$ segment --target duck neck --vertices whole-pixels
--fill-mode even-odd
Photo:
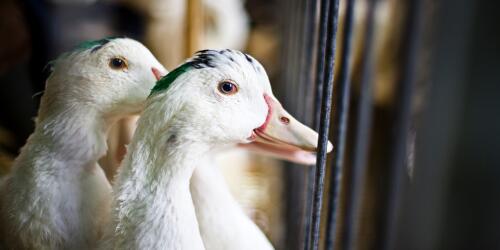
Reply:
[[[202,143],[193,141],[179,133],[171,131],[142,131],[140,123],[134,136],[137,140],[133,140],[123,166],[117,184],[116,217],[118,224],[115,229],[121,230],[119,238],[115,240],[116,247],[132,246],[139,249],[203,249],[203,244],[200,235],[189,187],[190,178],[199,161],[208,151],[209,147]],[[139,235],[153,235],[156,237],[136,237]]]
[[[207,249],[255,249],[270,250],[274,248],[264,234],[250,218],[245,213],[231,193],[222,173],[212,158],[207,158],[196,168],[191,179],[190,188],[202,237],[204,244]],[[246,155],[244,151],[238,156]]]
[[[97,161],[101,157],[106,153],[107,148],[106,139],[109,128],[115,119],[103,117],[103,113],[90,106],[80,105],[78,106],[74,105],[65,107],[60,107],[59,110],[54,109],[50,112],[40,115],[37,121],[37,125],[32,139],[42,142],[48,152],[54,160],[68,163],[66,166],[76,165],[93,166]]]
[[[12,192],[8,192],[3,199],[17,202],[5,202],[18,218],[27,218],[22,220],[26,228],[45,229],[46,235],[59,236],[52,239],[64,239],[65,248],[75,248],[69,246],[82,246],[92,242],[96,230],[96,225],[105,215],[105,205],[109,197],[110,187],[102,171],[97,164],[98,158],[106,152],[106,133],[109,123],[93,109],[75,105],[66,109],[52,110],[39,116],[36,128],[14,163],[13,170],[6,184]]]
[[[64,183],[70,186],[75,186],[75,181],[82,181],[81,175],[92,175],[99,170],[97,162],[100,157],[104,156],[107,150],[107,133],[111,125],[116,121],[115,117],[106,117],[103,111],[89,104],[83,103],[50,103],[46,101],[41,103],[41,107],[36,122],[36,128],[21,151],[21,155],[17,158],[13,174],[27,178],[37,178],[41,176],[52,179],[41,182],[34,182],[43,187],[56,188]]]

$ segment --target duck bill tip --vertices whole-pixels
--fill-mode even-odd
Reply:
[[[329,141],[328,140],[327,149],[327,153],[330,153],[333,149],[333,144]]]

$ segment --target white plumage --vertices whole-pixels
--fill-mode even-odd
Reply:
[[[220,148],[255,141],[272,146],[300,147],[309,150],[315,150],[317,134],[294,119],[285,111],[274,97],[264,68],[255,59],[238,51],[228,50],[207,50],[200,52],[193,58],[170,73],[157,83],[138,122],[138,126],[116,181],[111,223],[106,239],[101,246],[102,249],[203,249],[208,248],[229,249],[268,249],[272,247],[255,225],[245,217],[222,183],[212,182],[220,179],[210,165],[212,154]],[[190,179],[196,167],[202,167],[194,178],[190,193]],[[211,200],[204,200],[203,194],[214,191]],[[236,92],[229,91],[226,84],[234,86]],[[230,237],[232,226],[234,226],[234,237]],[[216,209],[216,204],[221,204],[220,210]]]
[[[63,55],[54,62],[53,71],[47,80],[45,93],[42,99],[35,130],[28,140],[14,164],[12,171],[2,182],[1,195],[2,241],[8,244],[9,248],[36,249],[88,249],[95,245],[102,232],[100,228],[107,218],[111,193],[111,188],[102,170],[96,161],[106,153],[106,133],[111,124],[120,117],[138,112],[142,109],[144,100],[156,80],[151,68],[165,71],[161,65],[143,45],[136,41],[124,38],[108,38],[96,41],[83,43],[73,51]]]
[[[95,248],[106,227],[106,238],[99,243],[103,249],[274,249],[260,230],[243,212],[229,192],[221,175],[213,164],[212,153],[221,148],[254,141],[251,145],[263,145],[266,150],[284,147],[276,156],[289,159],[302,148],[315,150],[317,134],[291,117],[273,96],[267,76],[262,66],[250,56],[234,50],[203,51],[159,82],[147,102],[148,106],[142,116],[117,180],[113,208],[110,212],[111,187],[97,161],[106,151],[106,133],[112,123],[121,117],[142,111],[146,97],[158,76],[164,69],[144,46],[133,40],[121,38],[110,38],[86,43],[56,60],[43,97],[35,130],[15,162],[12,173],[2,182],[0,202],[3,241],[11,248],[42,249],[78,249]],[[236,93],[224,93],[219,84],[229,82],[237,89]],[[286,117],[289,122],[283,123],[281,117]],[[109,222],[111,212],[113,220]]]
[[[274,249],[269,241],[261,230],[257,226],[244,212],[240,206],[231,194],[223,176],[211,157],[208,157],[196,168],[191,179],[191,185],[190,189],[194,204],[202,238],[205,245],[206,249],[213,249],[228,250],[232,249],[251,250],[257,249],[261,250]]]

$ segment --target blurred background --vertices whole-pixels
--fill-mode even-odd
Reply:
[[[334,85],[339,85],[337,75],[347,66],[347,79],[351,86],[344,158],[339,175],[331,175],[332,167],[327,167],[326,189],[339,188],[338,201],[333,209],[330,205],[331,193],[325,191],[321,239],[334,238],[333,244],[322,243],[321,247],[347,249],[500,249],[500,215],[500,162],[498,158],[500,127],[499,63],[500,33],[495,5],[486,1],[417,0],[357,0],[353,6],[351,19],[347,18],[346,1],[340,0]],[[169,71],[198,50],[209,48],[230,48],[243,50],[258,59],[266,69],[275,93],[287,110],[304,123],[317,129],[314,119],[319,110],[315,103],[315,81],[320,5],[318,0],[68,0],[2,0],[0,4],[0,138],[0,172],[5,174],[32,131],[46,75],[44,68],[49,61],[83,41],[114,35],[122,35],[142,41]],[[303,249],[308,225],[313,167],[296,165],[235,150],[220,155],[218,160],[233,194],[247,213],[267,235],[277,249]],[[99,162],[111,181],[133,132],[136,118],[128,118],[121,121],[111,130],[108,141],[110,153]],[[395,153],[394,132],[402,97],[400,89],[406,82],[411,82],[411,91],[406,100],[411,105],[403,119],[407,125],[401,138],[404,160],[402,173],[395,177],[391,162]],[[361,173],[354,167],[358,162],[358,127],[365,128],[366,151]],[[365,86],[369,86],[369,120],[359,114]],[[335,230],[327,229],[330,210],[336,219]],[[336,100],[339,94],[335,86],[332,120],[335,124]],[[393,214],[397,214],[394,226],[388,229]],[[347,60],[340,58],[340,51],[347,51]],[[391,204],[396,196],[397,210]],[[331,130],[333,134],[337,126],[333,124]]]

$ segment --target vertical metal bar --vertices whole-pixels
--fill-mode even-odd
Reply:
[[[295,9],[297,4],[297,0],[289,0],[288,3],[289,7],[288,12],[288,16],[291,18],[287,22],[287,28],[288,30],[286,50],[285,52],[287,55],[287,60],[288,64],[285,71],[286,77],[286,84],[290,87],[286,88],[287,98],[290,98],[289,105],[291,110],[294,111],[296,107],[295,101],[292,101],[295,96],[294,93],[295,88],[293,79],[294,63],[293,61],[294,51],[293,47],[294,43],[294,35],[296,32],[294,22],[297,20],[294,18],[295,14]]]
[[[312,83],[309,79],[313,72],[311,72],[311,56],[304,56],[304,54],[312,54],[312,48],[306,45],[309,41],[314,39],[314,37],[304,36],[304,30],[308,28],[314,30],[314,22],[316,15],[311,18],[309,12],[313,9],[308,7],[312,1],[302,0],[294,0],[292,1],[282,1],[283,9],[287,9],[283,16],[287,17],[282,28],[287,33],[283,37],[283,61],[286,66],[283,71],[283,84],[285,88],[286,95],[285,105],[289,107],[291,113],[297,116],[298,119],[303,120],[304,116],[313,114],[311,105],[307,105],[307,114],[304,108],[306,106],[304,102],[313,101],[313,97],[303,98],[308,95],[313,96],[313,90],[309,88]],[[306,198],[308,185],[306,184],[305,173],[310,169],[290,163],[286,163],[286,168],[285,175],[288,188],[291,192],[287,192],[287,196],[286,201],[290,208],[286,210],[287,225],[286,230],[287,230],[286,249],[303,249],[305,238],[301,237],[306,234],[307,231],[304,225],[309,216],[304,216],[306,206],[311,205]],[[309,77],[302,76],[303,71],[307,73]],[[306,18],[310,21],[303,20]]]
[[[324,82],[323,78],[325,67],[325,58],[327,39],[327,33],[330,1],[339,1],[337,0],[321,0],[320,9],[320,22],[318,44],[316,60],[315,89],[314,109],[315,111],[319,110],[322,104],[322,93]],[[313,123],[314,129],[318,131],[321,118],[319,112],[315,112]]]
[[[405,163],[407,148],[407,140],[410,127],[412,96],[415,79],[415,67],[417,55],[417,47],[419,40],[419,18],[421,1],[415,0],[409,0],[407,8],[407,19],[402,42],[403,46],[402,65],[400,80],[396,90],[395,113],[391,147],[389,151],[391,154],[389,161],[390,181],[385,199],[387,206],[385,212],[382,230],[380,235],[382,240],[381,245],[381,249],[393,249],[394,244],[397,231],[396,225],[398,218],[402,189],[404,186],[406,167]]]
[[[428,90],[425,111],[418,129],[417,156],[415,176],[412,181],[410,201],[405,199],[404,221],[399,221],[398,249],[500,249],[498,229],[500,222],[500,186],[498,181],[500,161],[498,154],[500,150],[500,117],[497,112],[500,105],[500,80],[498,56],[498,46],[500,42],[500,34],[492,31],[497,29],[500,19],[497,2],[487,1],[445,1],[441,0],[432,28],[432,60],[423,66],[429,65],[431,86]]]
[[[297,30],[297,9],[299,5],[300,0],[289,0],[290,10],[289,14],[290,18],[288,21],[290,32],[288,39],[288,44],[286,53],[288,54],[288,62],[287,69],[286,73],[288,78],[287,85],[289,85],[288,92],[287,96],[291,99],[290,106],[291,112],[295,117],[297,109],[296,94],[297,82],[295,77],[297,64],[296,58]]]
[[[319,8],[320,8],[320,16],[318,34],[318,41],[316,59],[316,70],[314,78],[315,83],[314,88],[315,93],[314,98],[314,109],[313,126],[316,131],[319,129],[320,119],[320,112],[317,112],[321,106],[323,83],[324,79],[323,79],[325,63],[325,59],[327,36],[327,28],[329,11],[330,1],[332,0],[321,0]],[[313,205],[315,198],[315,187],[317,167],[308,171],[308,193],[307,202],[309,203],[310,209],[306,209],[306,229],[304,249],[309,249],[313,230],[311,226],[313,218]]]
[[[351,52],[354,9],[355,0],[347,0],[344,24],[343,29],[343,35],[341,38],[342,50],[340,56],[340,69],[338,79],[337,97],[335,101],[336,111],[334,114],[334,128],[332,136],[332,141],[335,146],[331,168],[330,175],[329,203],[327,213],[326,245],[328,249],[333,249],[336,229],[336,220],[335,215],[337,210],[340,185],[340,181],[343,171],[343,163],[346,140],[349,109],[351,84],[350,71]]]
[[[309,90],[312,83],[310,80],[311,76],[312,63],[311,58],[312,58],[314,35],[314,19],[311,18],[311,8],[315,8],[316,0],[306,1],[308,0],[301,0],[302,4],[298,12],[302,13],[300,27],[301,29],[298,38],[300,42],[299,44],[298,62],[299,62],[297,70],[298,75],[296,79],[299,83],[297,90],[298,90],[297,97],[299,101],[298,110],[300,120],[307,124],[313,120],[308,115],[312,113],[307,102],[313,98],[307,98],[308,96],[312,97],[311,93]]]
[[[373,33],[375,20],[374,19],[375,5],[378,0],[367,0],[367,9],[364,26],[366,28],[362,51],[361,67],[360,92],[356,116],[357,114],[356,124],[354,124],[354,140],[353,151],[350,156],[352,165],[351,180],[348,182],[349,188],[347,189],[345,215],[343,224],[345,230],[342,236],[343,248],[347,250],[354,249],[358,229],[356,221],[356,216],[360,210],[361,202],[363,180],[365,179],[366,168],[368,153],[368,147],[370,142],[372,119],[372,101],[373,79],[372,81],[374,66],[374,54]]]
[[[293,59],[294,65],[293,69],[294,75],[293,80],[295,81],[294,88],[295,111],[295,115],[301,120],[303,120],[304,114],[304,94],[301,90],[305,84],[301,80],[300,74],[303,60],[302,59],[304,39],[304,25],[303,25],[305,18],[305,8],[306,2],[302,0],[297,0],[298,3],[294,11],[295,15],[294,19],[296,20],[295,26],[295,32],[293,37],[294,45],[292,48],[294,56]]]
[[[302,84],[305,88],[303,90],[306,97],[304,108],[306,112],[311,111],[313,101],[312,97],[314,92],[310,91],[311,87],[314,86],[313,63],[313,52],[315,39],[317,30],[315,29],[316,25],[316,19],[318,12],[318,0],[311,0],[307,1],[306,10],[307,13],[303,36],[305,40],[303,49],[304,53],[303,59],[304,61],[301,70],[301,80]],[[314,166],[307,169],[307,183],[306,198],[304,222],[304,246],[308,246],[310,239],[311,218],[310,216],[312,209],[313,185],[314,182],[315,170]],[[304,119],[306,124],[310,125],[314,122],[312,115],[308,116],[304,113]]]
[[[305,115],[311,113],[311,111],[306,113],[304,109],[307,99],[303,97],[307,94],[303,89],[307,88],[307,82],[303,81],[301,74],[304,67],[306,67],[303,56],[304,52],[304,45],[306,37],[304,37],[304,30],[307,24],[305,20],[307,14],[306,9],[307,0],[292,0],[295,2],[288,25],[292,27],[292,34],[290,37],[291,45],[286,53],[290,53],[290,59],[287,63],[291,70],[288,83],[291,83],[290,89],[294,96],[290,97],[293,103],[291,113],[296,116],[299,120],[303,120]],[[307,184],[306,179],[307,169],[302,166],[298,166],[289,162],[287,167],[295,169],[287,171],[295,171],[295,183],[299,185],[295,189],[294,195],[298,196],[296,199],[299,203],[294,204],[297,216],[292,218],[297,222],[293,241],[297,242],[293,245],[293,249],[300,249],[304,241],[304,236],[307,232],[304,226],[304,220],[297,220],[297,218],[304,218],[304,213],[307,209]]]
[[[326,66],[324,72],[316,71],[319,73],[323,73],[323,82],[325,85],[322,90],[322,94],[318,148],[317,161],[314,188],[311,234],[311,240],[309,246],[309,250],[317,250],[319,245],[321,212],[324,183],[325,169],[327,159],[326,154],[327,149],[330,120],[331,106],[333,87],[334,62],[335,56],[336,34],[337,30],[338,18],[339,0],[334,0],[332,4],[327,0],[322,1],[329,4],[327,18],[325,21],[327,22],[326,45],[326,54],[322,54],[320,50],[320,56],[317,57],[318,62],[325,61],[324,65]],[[324,8],[325,4],[321,6]]]

